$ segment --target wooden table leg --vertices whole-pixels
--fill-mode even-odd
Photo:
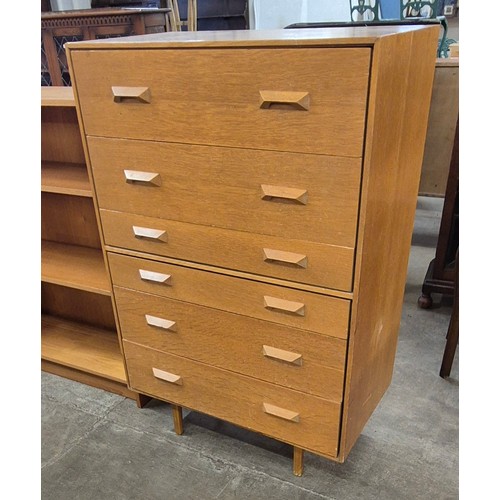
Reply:
[[[181,435],[183,434],[183,427],[182,406],[172,405],[172,412],[174,425],[174,429],[176,433],[176,434]]]
[[[303,472],[303,462],[304,450],[300,448],[294,446],[293,449],[293,474],[296,476],[302,476]]]

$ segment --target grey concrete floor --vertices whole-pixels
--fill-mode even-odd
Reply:
[[[292,475],[291,450],[289,446],[237,428],[221,421],[193,412],[186,415],[184,436],[174,434],[169,404],[153,401],[139,410],[134,401],[42,372],[41,433],[41,496],[42,500],[231,499],[396,499],[458,499],[458,464],[459,418],[458,349],[450,378],[445,380],[438,376],[452,303],[445,297],[435,296],[436,307],[431,310],[418,309],[417,304],[422,282],[429,262],[434,256],[443,201],[436,198],[419,198],[416,217],[393,381],[345,463],[341,465],[306,452],[304,475],[299,478]]]

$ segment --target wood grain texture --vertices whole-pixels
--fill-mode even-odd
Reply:
[[[101,250],[91,248],[64,244],[46,241],[42,241],[41,248],[41,275],[42,281],[87,291],[104,295],[111,295],[111,287],[109,278],[105,268]]]
[[[301,329],[341,338],[347,339],[350,306],[350,301],[330,297],[314,293],[227,276],[207,271],[199,270],[116,254],[109,252],[108,257],[113,285],[122,287],[235,313]],[[268,302],[272,305],[272,300],[266,301],[266,297],[289,302],[303,304],[303,310],[301,315],[287,313],[268,306]],[[156,282],[141,278],[140,270],[150,271],[171,276],[166,282]]]
[[[361,162],[357,159],[240,149],[88,137],[88,143],[98,202],[100,208],[235,230],[351,247],[355,246],[361,171]],[[150,176],[157,174],[159,185],[127,181],[124,170],[148,172]],[[285,189],[307,191],[307,204],[283,199]]]
[[[434,52],[439,31],[436,26],[426,30],[418,31],[399,37],[382,38],[375,46],[368,118],[367,140],[361,201],[360,240],[356,258],[355,289],[348,354],[347,373],[341,443],[339,461],[344,460],[391,381],[397,342],[418,189],[434,70]]]
[[[41,107],[70,107],[75,108],[76,104],[75,101],[72,87],[68,86],[41,86]]]
[[[319,398],[233,373],[180,357],[150,349],[125,341],[124,346],[131,387],[141,393],[154,395],[159,398],[183,407],[192,408],[207,414],[213,415],[238,425],[307,449],[313,449],[330,456],[336,456],[340,410],[339,405]],[[288,421],[266,413],[262,410],[265,403],[288,409],[300,414],[300,422]],[[153,366],[181,375],[184,382],[181,386],[164,382],[155,378],[152,371]]]
[[[219,267],[158,255],[151,256],[138,251],[105,245],[106,252],[110,252],[132,257],[152,259],[159,262],[177,266],[178,265],[191,269],[200,270],[220,274],[234,278],[237,278],[284,287],[288,289],[311,292],[330,297],[352,300],[353,293],[302,283],[297,283],[281,279],[225,268]]]
[[[123,339],[162,351],[167,352],[287,387],[319,396],[332,401],[341,402],[342,396],[346,344],[344,340],[320,335],[255,319],[200,306],[115,287],[114,291]],[[266,357],[264,346],[300,354],[302,361],[301,365],[294,365]],[[175,322],[175,331],[147,324],[146,315],[156,317],[170,323]]]
[[[319,153],[343,156],[360,157],[362,152],[369,69],[370,50],[362,48],[341,49],[252,50],[245,53],[245,58],[238,49],[191,51],[181,53],[176,51],[77,51],[71,55],[80,104],[86,134],[91,135],[196,144],[242,147],[256,149]],[[309,111],[260,108],[260,90],[276,90],[306,91],[311,95]],[[110,88],[115,85],[150,87],[151,103],[124,102],[114,103]]]
[[[456,58],[453,64],[448,61],[445,65],[439,59],[436,63],[432,95],[421,176],[419,194],[426,195],[444,197],[446,188],[459,108],[459,62]]]
[[[79,322],[85,324],[108,330],[116,331],[116,326],[111,297],[107,295],[103,295],[78,289],[41,281],[41,309],[43,314],[55,316],[75,322]]]
[[[100,249],[101,247],[101,242],[97,224],[93,199],[89,197],[85,197],[49,192],[42,192],[41,197],[41,238],[45,240]]]
[[[42,359],[126,384],[125,370],[116,333],[77,323],[48,316],[42,316],[41,339],[41,351]]]
[[[41,112],[41,159],[45,161],[69,163],[85,164],[85,160],[76,112],[74,107],[42,107]]]
[[[136,215],[102,209],[100,214],[104,232],[104,238],[107,245],[140,251],[151,254],[161,255],[251,272],[267,276],[281,278],[297,282],[306,283],[349,291],[352,285],[352,262],[354,251],[350,248],[296,240],[285,239],[239,231],[228,230]],[[265,260],[264,248],[306,255],[308,264],[306,268]],[[152,229],[166,231],[166,241],[154,241],[134,237],[133,226],[147,227]]]
[[[102,40],[76,42],[70,42],[66,45],[69,51],[77,51],[81,49],[126,49],[137,48],[146,49],[177,48],[182,49],[224,47],[234,48],[259,47],[302,47],[306,46],[319,47],[371,46],[382,37],[426,29],[422,26],[385,26],[369,27],[360,28],[356,27],[334,28],[328,28],[253,30],[228,30],[213,32],[202,31],[196,32],[180,32],[158,33],[145,36],[132,36],[124,38],[113,38]]]
[[[42,162],[41,169],[41,188],[42,192],[49,192],[54,193],[88,197],[92,197],[92,192],[85,164],[73,164],[50,162]]]
[[[123,381],[118,382],[107,378],[80,370],[42,359],[41,362],[41,370],[65,378],[110,392],[135,400],[141,399],[141,401],[149,401],[151,398],[139,394],[133,391],[131,391]]]

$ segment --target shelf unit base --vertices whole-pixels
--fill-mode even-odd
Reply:
[[[78,370],[73,368],[42,359],[41,362],[41,369],[46,372],[72,380],[81,383],[126,397],[135,400],[138,407],[142,407],[148,402],[142,402],[141,397],[144,397],[142,395],[130,390],[127,386],[121,383]]]

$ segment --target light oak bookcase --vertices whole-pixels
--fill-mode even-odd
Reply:
[[[111,287],[104,259],[96,217],[93,193],[87,170],[73,94],[72,87],[41,87],[41,313],[41,370],[49,372],[135,399],[140,407],[144,401],[142,396],[128,389],[122,353],[119,343],[111,297]]]

